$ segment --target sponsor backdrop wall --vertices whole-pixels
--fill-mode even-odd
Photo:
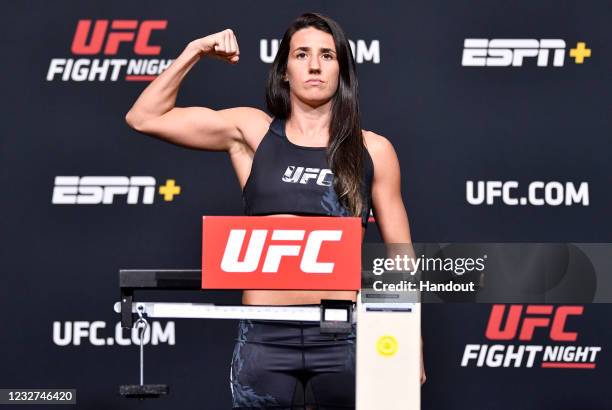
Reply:
[[[211,59],[201,60],[184,79],[177,106],[207,106],[216,109],[243,105],[264,108],[264,83],[280,37],[291,20],[304,11],[321,11],[338,20],[352,41],[358,68],[363,126],[389,138],[401,160],[403,197],[410,217],[413,239],[422,242],[612,242],[610,172],[610,3],[601,1],[565,2],[539,1],[388,2],[354,1],[235,1],[229,2],[118,2],[20,2],[5,7],[1,38],[4,57],[0,150],[2,201],[1,367],[0,388],[76,388],[79,409],[178,408],[226,409],[230,406],[229,367],[236,330],[236,321],[154,321],[145,352],[145,382],[170,383],[171,395],[156,401],[132,403],[118,395],[118,385],[138,382],[136,343],[120,335],[112,305],[118,298],[117,271],[121,268],[198,268],[200,261],[200,219],[202,215],[241,215],[241,193],[226,154],[183,149],[137,133],[125,126],[124,115],[149,81],[169,64],[191,40],[230,27],[236,32],[241,50],[240,64],[233,66]],[[428,381],[423,388],[423,409],[535,409],[600,410],[612,408],[610,349],[612,337],[610,305],[554,306],[559,315],[570,313],[563,329],[572,335],[561,341],[539,327],[531,338],[499,337],[488,331],[493,305],[424,305],[423,326]],[[529,361],[528,348],[533,345],[553,345],[584,354],[564,361],[582,364],[577,368],[545,368],[541,356]],[[186,294],[185,300],[239,303],[240,293]],[[371,222],[367,240],[378,241],[376,225]],[[496,354],[476,359],[484,344]],[[177,299],[160,293],[157,299]]]

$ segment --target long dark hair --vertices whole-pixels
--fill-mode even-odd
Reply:
[[[360,121],[356,67],[346,35],[340,26],[329,17],[314,13],[306,13],[294,20],[285,33],[268,76],[266,99],[267,107],[274,117],[286,119],[291,115],[290,91],[288,83],[284,80],[290,48],[290,39],[296,31],[311,27],[333,35],[339,67],[339,79],[338,88],[332,100],[332,111],[329,131],[330,139],[327,150],[327,159],[334,176],[334,188],[341,204],[348,208],[349,212],[355,216],[360,216],[364,206],[361,191],[361,183],[363,175],[364,151],[364,144]]]

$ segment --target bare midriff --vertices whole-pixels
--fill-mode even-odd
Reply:
[[[356,291],[325,291],[285,290],[244,290],[242,297],[242,303],[246,305],[295,305],[320,304],[322,299],[351,300],[356,301]],[[295,217],[299,215],[284,214],[268,215],[268,216],[281,217]],[[362,239],[365,233],[365,227],[362,230]]]

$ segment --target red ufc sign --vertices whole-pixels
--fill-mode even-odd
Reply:
[[[296,290],[359,290],[361,283],[361,224],[359,218],[317,217],[225,217],[205,216],[203,220],[202,275],[202,289],[273,289]]]
[[[565,331],[565,327],[567,318],[572,315],[582,315],[584,308],[583,306],[558,306],[554,313],[552,305],[527,305],[525,313],[523,313],[523,305],[511,305],[505,319],[505,325],[502,330],[502,323],[506,309],[506,305],[493,305],[486,331],[486,338],[493,340],[510,340],[515,339],[518,333],[518,339],[522,341],[529,341],[533,339],[534,332],[536,328],[550,328],[550,339],[556,341],[576,341],[578,333]]]
[[[99,54],[104,47],[103,55],[117,55],[121,43],[134,43],[134,53],[138,55],[159,55],[161,50],[161,46],[155,46],[149,44],[151,34],[153,30],[161,30],[167,28],[167,20],[144,20],[138,25],[138,20],[112,20],[109,28],[109,20],[96,20],[91,33],[92,20],[79,20],[73,40],[71,50],[75,55],[92,55]],[[89,43],[87,40],[89,36]]]

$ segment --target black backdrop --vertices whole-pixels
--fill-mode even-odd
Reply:
[[[363,126],[391,139],[401,160],[403,197],[410,217],[413,240],[423,242],[563,242],[612,242],[610,171],[610,3],[606,1],[465,1],[461,2],[281,1],[254,2],[239,0],[231,2],[104,2],[35,1],[7,4],[1,29],[3,89],[0,149],[2,200],[2,315],[0,388],[77,388],[79,408],[230,408],[229,365],[237,323],[230,321],[160,321],[146,352],[146,381],[171,383],[172,395],[157,402],[133,403],[118,396],[117,385],[138,382],[136,345],[120,346],[112,304],[118,299],[117,274],[118,268],[194,268],[200,264],[200,216],[205,215],[241,215],[241,193],[226,155],[182,149],[138,134],[124,124],[124,115],[147,83],[126,80],[127,65],[120,68],[117,79],[62,80],[62,60],[146,59],[173,60],[190,40],[230,27],[236,32],[242,50],[237,67],[206,59],[198,63],[183,82],[177,105],[221,108],[244,105],[263,108],[264,85],[269,65],[260,58],[293,18],[305,11],[320,11],[336,19],[356,43]],[[601,346],[595,369],[493,368],[460,365],[466,343],[484,344],[490,305],[424,305],[423,328],[428,379],[422,394],[423,409],[612,409],[609,318],[611,306],[590,304],[567,325],[580,333],[575,345]],[[182,191],[169,202],[156,192],[153,204],[127,204],[126,195],[115,195],[111,204],[53,204],[57,176],[154,177],[156,190],[172,178]],[[521,66],[462,66],[463,42],[467,39],[560,39],[566,43],[563,66],[545,66],[537,66],[535,57],[526,58]],[[466,199],[466,181],[517,181],[522,195],[532,181],[588,184],[588,205],[583,200],[567,205],[509,205],[497,198],[492,205],[471,205]],[[80,55],[71,48],[78,24],[81,20],[135,20],[138,27],[150,20],[166,21],[166,28],[152,31],[149,44],[161,47],[156,55],[138,55],[133,42],[121,43],[117,54]],[[240,301],[237,292],[187,296],[188,300]],[[582,41],[593,53],[579,65],[569,53]],[[537,344],[551,344],[544,331],[535,335]],[[369,225],[368,241],[379,240],[374,223]]]

